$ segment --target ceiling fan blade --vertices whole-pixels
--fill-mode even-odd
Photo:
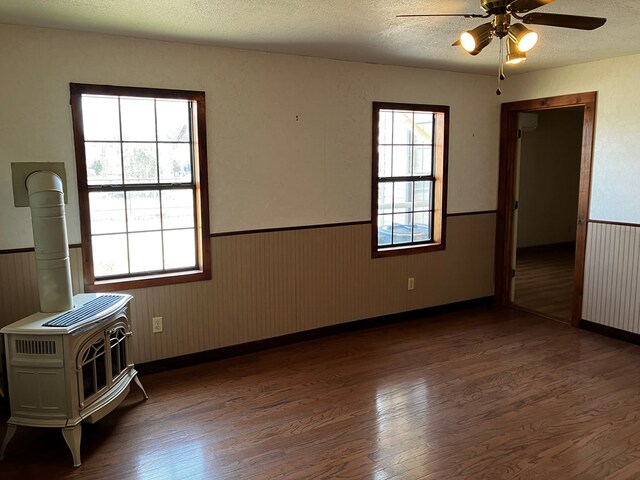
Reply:
[[[521,13],[525,13],[550,3],[552,3],[556,0],[513,0],[508,6],[508,10],[511,12]]]
[[[395,16],[398,18],[417,17],[455,17],[476,18],[487,18],[489,15],[475,14],[404,14]]]
[[[598,28],[605,24],[606,18],[558,14],[536,13],[532,13],[525,15],[522,19],[523,23],[529,24],[560,27],[587,30],[593,30]]]

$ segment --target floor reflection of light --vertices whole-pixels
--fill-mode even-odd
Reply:
[[[376,413],[378,469],[374,473],[374,480],[388,478],[389,472],[385,471],[385,466],[396,467],[395,460],[399,458],[407,459],[407,453],[413,450],[414,454],[422,456],[428,449],[425,417],[428,415],[428,387],[424,379],[419,379],[412,383],[389,384],[378,387],[376,394]]]
[[[160,447],[155,447],[150,451],[144,451],[137,457],[136,474],[135,478],[140,480],[177,479],[185,479],[195,477],[206,478],[207,462],[203,451],[204,447],[201,441],[187,441],[181,442],[177,439]],[[175,437],[183,436],[183,431],[180,435]]]
[[[390,474],[383,469],[374,470],[372,479],[375,480],[388,480],[391,476]]]

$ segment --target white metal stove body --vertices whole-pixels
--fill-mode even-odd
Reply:
[[[129,392],[130,382],[134,379],[147,399],[146,393],[139,380],[130,355],[129,339],[132,333],[127,313],[128,304],[133,297],[125,294],[81,294],[73,297],[74,308],[62,314],[67,316],[79,314],[81,319],[68,326],[46,326],[46,322],[54,322],[63,316],[59,313],[36,313],[3,328],[0,332],[4,334],[11,415],[8,421],[8,428],[0,452],[0,460],[17,426],[48,427],[60,428],[72,453],[74,466],[80,466],[81,421],[94,423],[116,408]]]

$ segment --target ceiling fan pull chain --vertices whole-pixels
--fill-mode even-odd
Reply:
[[[503,72],[503,44],[502,39],[499,39],[499,58],[498,65],[497,86],[496,95],[501,96],[502,92],[500,88],[500,81],[504,79],[505,78]]]
[[[506,39],[500,39],[500,80],[505,80],[506,77],[504,73],[505,55],[504,55]]]

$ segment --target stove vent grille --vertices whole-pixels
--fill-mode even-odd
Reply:
[[[17,354],[40,355],[56,355],[56,345],[55,341],[49,340],[29,340],[15,339],[15,349]]]

